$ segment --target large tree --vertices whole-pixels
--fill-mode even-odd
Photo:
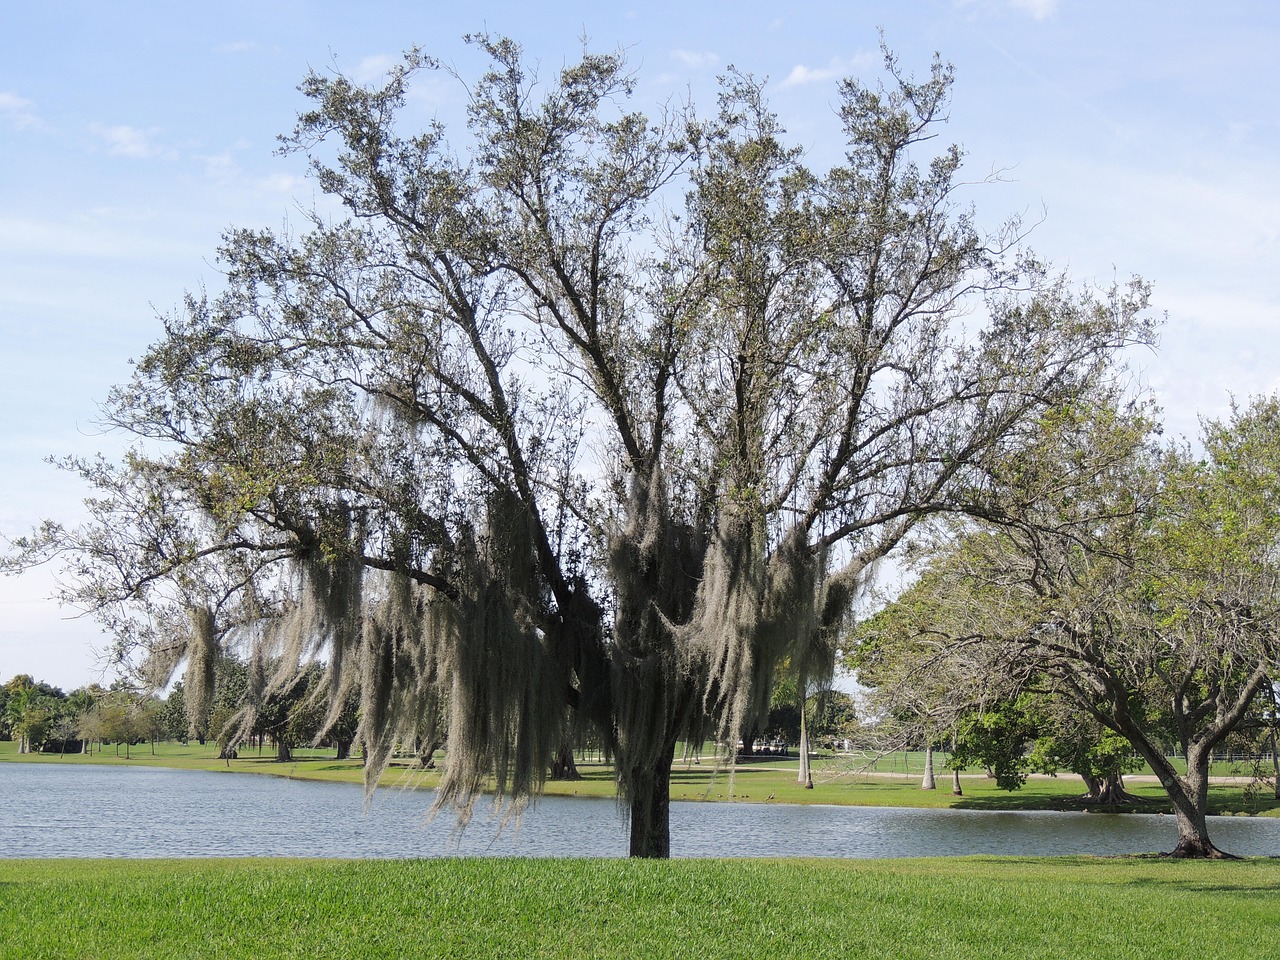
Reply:
[[[449,749],[436,802],[466,816],[487,784],[517,806],[538,789],[557,751],[576,730],[591,729],[610,748],[631,812],[631,854],[667,856],[670,765],[678,738],[712,733],[730,741],[766,712],[774,666],[789,657],[803,687],[830,672],[838,626],[868,573],[928,514],[965,508],[957,492],[973,465],[1016,438],[1027,419],[1109,375],[1116,350],[1149,336],[1142,285],[1108,293],[1077,292],[1011,247],[1017,228],[982,235],[961,192],[959,148],[933,146],[949,110],[951,71],[940,61],[917,83],[888,56],[882,86],[847,79],[839,89],[847,161],[824,175],[805,168],[752,77],[727,76],[714,117],[668,108],[655,119],[627,109],[632,80],[621,56],[588,53],[550,78],[534,76],[511,40],[470,37],[490,66],[467,90],[468,128],[403,132],[398,122],[413,75],[441,66],[415,50],[377,88],[314,73],[301,86],[310,103],[284,147],[307,155],[319,187],[346,207],[346,220],[316,213],[304,233],[231,230],[221,251],[227,286],[215,299],[192,298],[107,404],[107,421],[139,439],[123,463],[70,462],[97,491],[86,526],[48,526],[23,542],[19,565],[64,552],[72,571],[69,599],[92,608],[118,635],[120,657],[144,653],[157,676],[186,663],[186,695],[193,717],[205,715],[217,650],[238,639],[265,646],[283,662],[324,655],[335,705],[358,674],[371,783],[398,737],[406,742],[444,705]]]
[[[991,476],[985,527],[964,526],[959,539],[941,551],[907,595],[874,622],[877,645],[917,650],[926,637],[942,651],[982,649],[1004,666],[990,678],[973,678],[998,700],[1020,691],[1048,696],[1125,739],[1157,775],[1171,802],[1180,832],[1173,856],[1218,857],[1206,821],[1211,754],[1242,724],[1280,666],[1280,400],[1267,397],[1234,412],[1229,421],[1205,423],[1202,457],[1183,446],[1157,447],[1148,433],[1150,421],[1106,406],[1074,406],[1055,412],[1040,423],[1041,442],[1027,445]],[[1179,746],[1187,767],[1182,773],[1166,753],[1167,745]]]

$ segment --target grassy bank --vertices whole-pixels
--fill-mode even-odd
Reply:
[[[263,861],[0,861],[0,958],[305,957],[713,957],[970,958],[975,956],[1160,958],[1253,957],[1266,948],[1280,912],[1280,862],[1190,863],[1148,859],[979,859],[860,861],[675,861],[671,862],[494,860],[391,862]]]
[[[999,810],[1080,809],[1076,799],[1084,787],[1077,777],[1034,778],[1015,793],[999,790],[993,781],[977,774],[963,777],[963,797],[952,796],[949,776],[938,767],[939,790],[920,791],[919,778],[923,755],[898,753],[872,761],[855,757],[831,757],[814,762],[814,789],[808,791],[796,782],[797,762],[793,759],[741,764],[731,777],[708,756],[699,764],[677,762],[673,769],[671,793],[675,800],[712,801],[731,799],[745,802],[982,809]],[[0,761],[152,765],[201,770],[266,774],[302,779],[360,783],[364,774],[359,759],[335,761],[332,751],[298,750],[292,763],[276,763],[272,752],[242,748],[238,760],[218,760],[216,746],[169,743],[131,747],[129,758],[117,757],[113,747],[88,755],[39,754],[19,756],[13,742],[0,742]],[[1280,805],[1269,791],[1250,790],[1243,783],[1213,785],[1210,806],[1214,813],[1280,815]],[[547,783],[546,792],[552,795],[613,797],[616,790],[611,766],[587,759],[579,764],[582,780]],[[436,772],[417,770],[411,760],[391,767],[383,776],[384,785],[430,788],[437,784]],[[1170,809],[1158,784],[1130,778],[1129,790],[1150,799],[1152,812]],[[1237,771],[1224,764],[1214,774],[1227,775]]]

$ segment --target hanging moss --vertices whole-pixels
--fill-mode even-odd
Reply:
[[[452,808],[464,825],[472,814],[476,799],[492,779],[498,805],[509,815],[518,815],[531,795],[540,790],[567,729],[570,678],[565,667],[550,654],[541,625],[546,602],[537,579],[533,519],[519,498],[503,493],[490,498],[483,532],[460,556],[464,594],[456,606],[455,628],[442,648],[441,676],[448,679],[448,740],[450,744],[434,809]]]
[[[616,754],[621,800],[637,800],[651,795],[653,772],[668,764],[675,741],[681,733],[701,735],[704,727],[700,692],[705,674],[702,662],[689,651],[683,626],[693,614],[706,547],[694,526],[672,520],[664,475],[656,466],[650,473],[632,477],[624,527],[613,534],[609,563],[617,592],[614,637],[610,651],[611,689],[614,727],[610,732]]]
[[[215,681],[215,667],[218,651],[217,634],[213,612],[206,606],[189,607],[188,614],[191,625],[191,632],[186,652],[187,666],[184,676],[184,697],[189,727],[193,734],[200,735],[204,733],[211,712]]]
[[[328,661],[325,686],[328,708],[318,736],[324,736],[338,720],[344,701],[359,678],[365,573],[361,555],[361,536],[355,531],[346,504],[339,504],[329,521],[325,549],[314,551],[301,561],[301,598],[285,646],[282,662],[298,663],[309,653],[328,651]]]
[[[403,725],[407,666],[410,648],[421,641],[421,621],[411,581],[403,574],[391,574],[385,578],[377,603],[364,617],[362,634],[360,723],[356,737],[364,743],[366,792],[372,792],[390,758]]]
[[[773,660],[768,651],[760,649],[761,619],[765,581],[763,557],[763,533],[757,520],[746,512],[733,511],[722,518],[708,552],[694,614],[684,630],[689,646],[708,663],[705,698],[719,725],[718,736],[735,744],[742,730],[761,713],[761,699],[766,697]]]

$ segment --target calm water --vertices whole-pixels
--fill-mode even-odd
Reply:
[[[430,793],[382,789],[366,813],[361,788],[352,785],[299,782],[274,777],[148,768],[0,763],[0,857],[140,857],[256,856],[419,857],[451,855],[626,856],[626,817],[608,800],[545,798],[526,814],[519,829],[498,830],[483,807],[467,830],[458,835],[448,817],[425,823]],[[672,854],[679,857],[717,856],[894,857],[900,856],[1118,854],[1172,849],[1177,837],[1171,816],[1056,813],[989,813],[972,811],[678,802],[672,804]],[[1210,825],[1218,846],[1241,855],[1280,855],[1280,818],[1217,818]]]

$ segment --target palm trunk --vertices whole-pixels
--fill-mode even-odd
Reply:
[[[936,785],[934,765],[933,748],[932,743],[926,745],[925,750],[925,770],[920,789],[930,791],[936,789]]]
[[[800,739],[799,752],[800,756],[798,777],[797,782],[803,784],[805,789],[813,789],[809,750],[809,740],[807,726],[805,706],[805,698],[801,697],[800,710]]]

